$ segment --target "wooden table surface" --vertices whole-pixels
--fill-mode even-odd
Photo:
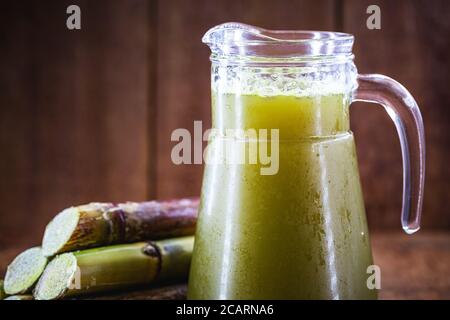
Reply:
[[[372,244],[375,263],[381,268],[381,284],[380,299],[450,299],[450,232],[427,232],[422,231],[412,236],[396,232],[381,233],[377,232],[372,233]],[[102,299],[181,299],[185,298],[186,288],[184,284],[161,288],[135,291],[98,297]],[[7,264],[22,248],[12,248],[0,251],[0,271],[3,276]]]

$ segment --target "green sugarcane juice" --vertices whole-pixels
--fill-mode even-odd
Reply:
[[[333,94],[302,97],[280,95],[274,96],[223,94],[218,95],[213,92],[213,126],[222,131],[226,129],[279,129],[279,158],[278,173],[271,175],[261,175],[262,163],[208,163],[205,167],[197,231],[189,281],[188,298],[193,299],[367,299],[376,298],[376,291],[368,289],[366,282],[368,277],[367,268],[372,262],[365,213],[360,185],[353,135],[349,130],[348,100],[344,94]],[[249,148],[237,148],[243,144],[248,146],[252,141],[217,134],[209,143],[207,150],[213,154],[227,143],[236,144],[235,152],[248,152]]]

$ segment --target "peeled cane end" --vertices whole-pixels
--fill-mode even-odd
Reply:
[[[55,257],[48,265],[38,282],[34,290],[33,295],[36,300],[54,300],[63,297],[65,293],[71,286],[77,273],[77,260],[74,254],[70,253],[65,253]]]
[[[76,229],[80,216],[80,211],[76,207],[72,207],[64,210],[55,216],[51,222],[47,226],[44,234],[42,246],[43,250],[43,254],[48,257],[54,255],[59,252],[70,239],[72,235]]]
[[[37,281],[44,270],[47,263],[47,258],[43,254],[41,247],[34,247],[23,252],[16,257],[8,267],[7,270],[4,282],[4,289],[7,295],[12,295],[21,294],[29,292],[32,287]]]
[[[4,299],[5,300],[34,300],[32,295],[14,295],[10,296]]]

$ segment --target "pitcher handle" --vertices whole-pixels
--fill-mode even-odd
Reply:
[[[405,87],[393,79],[383,75],[375,74],[361,74],[357,76],[358,87],[354,93],[353,101],[360,101],[381,104],[387,112],[394,123],[399,137],[401,147],[403,167],[403,193],[401,219],[401,223],[404,230],[407,234],[412,234],[420,229],[421,214],[423,201],[425,170],[425,142],[423,122],[419,108],[415,100]]]

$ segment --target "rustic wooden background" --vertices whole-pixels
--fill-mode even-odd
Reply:
[[[39,243],[45,225],[52,216],[66,206],[93,201],[119,201],[199,195],[202,169],[201,165],[175,166],[170,160],[172,130],[179,127],[192,128],[194,119],[210,124],[209,51],[200,41],[202,35],[211,26],[228,21],[239,21],[269,28],[333,30],[352,33],[356,36],[355,53],[359,72],[384,73],[397,79],[412,91],[421,108],[426,128],[427,165],[423,226],[429,230],[450,228],[449,110],[450,106],[450,7],[447,1],[383,1],[319,0],[273,1],[251,0],[245,1],[103,0],[39,1],[9,0],[0,3],[0,248]],[[356,135],[361,174],[370,226],[374,229],[400,228],[399,215],[401,204],[401,155],[394,127],[382,108],[357,103],[352,108],[352,127]],[[82,11],[82,31],[70,31],[65,28],[68,4],[78,4]],[[368,30],[365,25],[369,4],[379,4],[382,12],[382,30]]]

